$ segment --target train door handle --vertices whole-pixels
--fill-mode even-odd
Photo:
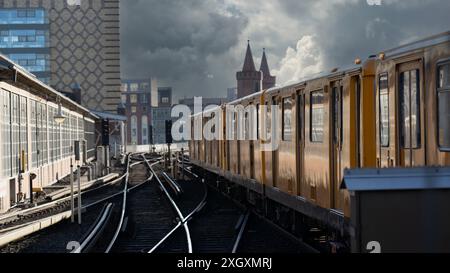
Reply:
[[[378,156],[377,158],[377,167],[380,168],[381,168],[381,160]]]

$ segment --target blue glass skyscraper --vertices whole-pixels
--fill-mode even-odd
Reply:
[[[0,10],[0,52],[8,57],[35,75],[41,80],[46,83],[50,83],[50,52],[49,29],[49,25],[47,12],[41,8],[5,8]]]

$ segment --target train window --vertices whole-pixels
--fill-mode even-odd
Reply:
[[[388,78],[388,74],[382,74],[379,78],[379,126],[380,130],[379,134],[380,140],[380,145],[383,147],[389,147],[389,109],[389,97]]]
[[[334,114],[333,112],[334,124],[335,128],[334,129],[334,140],[336,144],[338,143],[342,144],[343,134],[342,125],[343,127],[343,119],[342,115],[343,111],[343,104],[342,100],[343,88],[342,86],[338,87],[334,87],[333,89],[334,103],[333,108]]]
[[[283,124],[282,140],[285,141],[291,141],[292,137],[292,122],[291,124],[292,116],[292,100],[289,96],[288,98],[283,98],[282,108],[283,120],[282,118]]]
[[[449,108],[450,102],[450,62],[438,65],[438,86],[437,90],[438,102],[438,132],[439,144],[440,148],[450,150],[450,112]]]
[[[271,137],[271,120],[272,116],[271,111],[271,107],[273,107],[274,106],[269,106],[268,102],[266,102],[266,112],[265,129],[265,136],[262,138],[265,140],[269,140]]]
[[[420,81],[419,70],[415,70],[405,71],[400,74],[399,85],[399,98],[400,120],[400,137],[401,147],[406,149],[411,148],[413,149],[420,148],[421,144],[420,114]]]
[[[249,118],[249,114],[246,110],[244,113],[244,140],[250,140],[249,127],[249,122],[250,124]]]
[[[323,142],[324,134],[324,103],[323,105],[324,95],[323,90],[311,92],[310,97],[310,138],[311,142]]]
[[[260,127],[260,123],[259,118],[260,118],[259,114],[260,108],[260,104],[257,104],[256,107],[256,132],[257,140],[259,140],[259,136],[260,132],[259,133]]]

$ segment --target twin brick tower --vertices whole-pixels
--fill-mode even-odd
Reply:
[[[240,98],[244,97],[256,92],[260,91],[260,87],[261,73],[263,77],[263,88],[264,90],[275,86],[276,80],[276,76],[271,76],[264,48],[263,50],[263,54],[259,71],[256,70],[255,67],[249,41],[248,42],[247,49],[243,67],[242,71],[236,73],[237,85],[237,97]]]

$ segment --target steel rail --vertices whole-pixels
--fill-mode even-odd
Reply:
[[[247,224],[250,213],[251,212],[247,212],[241,224],[239,232],[237,236],[233,247],[232,252],[234,254],[236,253],[243,235],[245,229]]]
[[[130,153],[128,156],[127,162],[127,166],[125,176],[125,183],[124,190],[120,193],[118,194],[123,194],[122,209],[120,218],[118,226],[115,232],[113,237],[104,253],[109,253],[114,245],[122,228],[125,216],[127,199],[127,193],[146,183],[147,182],[151,181],[153,179],[154,175],[155,174],[151,173],[150,177],[142,183],[133,187],[128,189],[128,184],[130,169],[136,165],[144,163],[144,162],[136,162],[130,165],[130,161],[132,156]],[[140,154],[144,159],[145,163],[148,165],[148,163],[146,159],[143,155],[144,154]]]
[[[148,253],[152,253],[166,240],[182,225],[183,225],[187,234],[190,234],[189,228],[187,224],[187,222],[191,219],[194,214],[198,212],[203,208],[206,203],[206,201],[208,194],[207,187],[202,178],[202,181],[205,191],[204,195],[202,199],[196,207],[185,217],[179,217],[181,218],[176,227],[175,227],[154,246]],[[156,178],[159,180],[158,175],[157,177],[156,173],[152,167],[157,164],[156,163],[152,165],[148,164],[147,164]],[[192,247],[192,241],[190,236],[187,236],[188,244],[191,245],[191,249]],[[167,191],[160,181],[159,182],[163,189],[163,191],[167,192]],[[191,174],[195,175],[197,178],[198,176],[191,172]],[[170,196],[169,199],[171,199]],[[188,252],[191,253],[193,252]]]
[[[102,211],[99,217],[95,223],[93,228],[89,233],[83,242],[75,249],[70,252],[73,253],[81,253],[85,251],[88,247],[93,245],[98,238],[101,233],[106,225],[111,214],[112,209],[113,205],[112,203],[108,203]]]
[[[192,247],[192,242],[190,233],[189,229],[187,225],[187,222],[176,203],[175,202],[172,198],[163,184],[154,170],[152,165],[150,165],[144,156],[144,159],[147,165],[160,185],[163,191],[169,200],[173,207],[177,213],[180,219],[179,220],[180,224],[184,226],[185,231],[187,239],[188,250],[188,254],[193,252]],[[154,163],[155,166],[158,163]]]
[[[173,180],[169,177],[167,173],[163,171],[164,172],[161,172],[166,181],[170,184],[171,188],[175,191],[176,195],[179,195],[182,191],[181,187]]]
[[[7,214],[3,216],[0,216],[0,221],[4,221],[10,218],[19,217],[26,214],[30,214],[42,210],[47,209],[61,205],[66,202],[71,200],[70,199],[70,196],[65,197],[55,200],[39,205],[35,207],[15,212],[11,214]],[[112,185],[118,182],[123,179],[124,175],[121,176],[115,179],[92,189],[88,189],[84,191],[81,192],[82,195],[88,193],[96,191],[108,186]],[[1,233],[3,231],[1,230],[0,230]]]
[[[148,253],[152,253],[167,239],[180,227],[181,227],[182,223],[179,221],[176,226],[159,241],[152,249],[148,251]]]
[[[118,226],[113,236],[113,237],[104,253],[109,253],[113,246],[115,242],[116,241],[122,227],[124,219],[126,207],[127,189],[129,176],[130,170],[130,159],[131,155],[128,155],[127,162],[127,166],[126,168],[124,188],[123,192],[122,209],[120,218]]]

